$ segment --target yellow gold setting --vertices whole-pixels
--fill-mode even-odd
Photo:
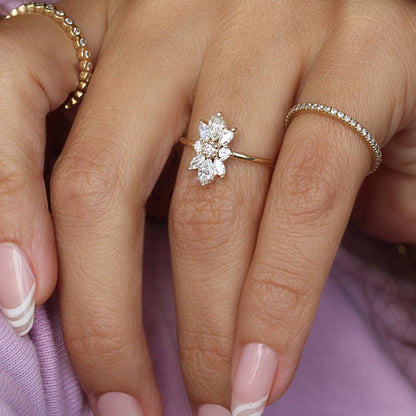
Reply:
[[[66,33],[69,38],[72,42],[77,54],[77,58],[79,62],[79,80],[75,90],[70,93],[64,104],[64,109],[69,109],[79,103],[83,97],[90,81],[93,69],[91,53],[87,46],[86,40],[82,37],[80,28],[76,26],[72,18],[66,16],[64,12],[53,5],[39,2],[35,2],[22,5],[12,10],[5,18],[6,19],[26,14],[38,14],[49,17],[59,25]]]

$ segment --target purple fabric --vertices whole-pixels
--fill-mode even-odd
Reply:
[[[320,306],[295,379],[285,396],[266,410],[265,416],[389,416],[393,415],[412,416],[416,415],[416,360],[414,350],[384,336],[376,320],[382,321],[386,317],[401,325],[398,331],[407,334],[416,332],[400,307],[389,301],[387,309],[385,297],[381,295],[369,300],[363,282],[371,282],[373,286],[390,284],[396,280],[387,271],[380,271],[370,263],[350,254],[346,249],[340,249],[329,279],[322,296]],[[62,338],[57,301],[55,295],[47,304],[37,309],[33,329],[28,337],[18,338],[0,317],[0,415],[39,416],[87,416],[92,414],[68,360]],[[190,416],[191,412],[181,378],[176,345],[174,308],[167,231],[165,225],[150,222],[147,228],[144,271],[145,326],[156,373],[161,390],[167,416]],[[7,11],[19,2],[3,0],[0,3]],[[383,254],[377,251],[374,264],[383,262]]]
[[[351,295],[355,290],[345,288],[354,272],[375,274],[375,270],[341,248],[321,300],[321,304],[294,381],[285,396],[266,410],[265,416],[352,416],[389,416],[396,414],[403,416],[414,416],[416,412],[416,391],[372,326],[370,318]],[[63,344],[56,299],[52,298],[45,306],[37,309],[34,327],[29,337],[17,338],[4,321],[0,320],[0,415],[56,415],[85,416],[91,414],[68,360]],[[172,289],[167,231],[166,225],[150,222],[147,229],[144,272],[145,325],[157,377],[161,389],[167,416],[191,416],[184,386],[181,380],[176,344],[173,294]]]

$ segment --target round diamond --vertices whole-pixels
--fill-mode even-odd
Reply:
[[[64,16],[64,12],[61,10],[56,10],[55,13],[55,15],[59,17],[63,17]]]
[[[211,143],[207,143],[204,148],[204,153],[209,157],[213,157],[216,155],[217,151],[217,147]]]
[[[91,56],[91,55],[90,51],[86,49],[86,50],[83,51],[83,55],[85,59],[89,59]]]
[[[73,24],[73,20],[69,17],[66,17],[68,18],[64,18],[66,19],[64,20],[67,25],[71,25]]]
[[[203,149],[203,145],[201,141],[199,140],[195,142],[193,146],[196,153],[201,153]]]
[[[86,40],[84,38],[80,38],[82,39],[79,39],[79,44],[83,47],[85,47],[87,44]]]
[[[224,161],[231,157],[232,152],[231,151],[228,147],[221,147],[219,150],[218,154],[221,161]]]
[[[79,28],[77,27],[73,27],[72,32],[75,36],[79,36],[81,32]]]

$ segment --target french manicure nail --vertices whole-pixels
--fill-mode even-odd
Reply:
[[[144,416],[143,410],[137,400],[133,397],[125,393],[119,392],[108,392],[99,397],[96,404],[96,408],[99,416],[114,416],[118,415],[123,416]]]
[[[232,416],[260,416],[262,415],[272,387],[277,367],[277,358],[275,352],[265,344],[253,343],[245,346],[242,352],[238,366],[235,375],[232,391],[232,401],[231,399]]]
[[[24,253],[15,243],[0,243],[0,311],[8,323],[13,329],[17,335],[23,336],[29,332],[33,325],[35,305],[35,294],[36,284],[34,276]]]
[[[231,416],[231,415],[230,411],[220,405],[206,404],[200,407],[198,411],[198,416]]]

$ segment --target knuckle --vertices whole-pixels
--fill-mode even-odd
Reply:
[[[339,160],[330,155],[327,149],[316,143],[311,143],[300,149],[296,149],[297,153],[286,162],[282,170],[284,174],[278,179],[278,189],[279,195],[274,196],[279,202],[279,206],[275,213],[281,215],[281,211],[285,212],[293,223],[297,224],[320,223],[325,223],[329,213],[334,210],[341,196],[341,190],[344,189],[342,181],[345,169]]]
[[[7,202],[9,197],[13,198],[13,201],[9,200],[12,204],[16,203],[15,198],[21,199],[17,196],[22,192],[33,187],[33,183],[29,181],[27,176],[24,172],[24,168],[21,165],[22,162],[14,159],[12,156],[7,156],[7,163],[0,163],[0,195],[2,195],[3,201]],[[5,154],[2,152],[3,156]]]
[[[115,163],[104,158],[95,160],[91,157],[78,157],[75,159],[69,158],[62,162],[53,170],[51,178],[51,201],[53,210],[62,213],[63,209],[67,215],[77,217],[94,216],[98,213],[104,211],[121,196],[124,185],[121,173]]]
[[[170,226],[171,232],[175,235],[176,243],[187,250],[198,251],[201,247],[205,251],[215,250],[229,241],[240,216],[244,216],[244,204],[238,192],[228,192],[220,198],[212,193],[211,190],[205,189],[206,193],[195,192],[186,190],[181,192],[176,191],[173,198],[170,213]]]
[[[297,326],[308,320],[316,305],[319,295],[316,288],[305,278],[305,274],[300,271],[293,271],[292,268],[281,266],[268,266],[267,262],[262,264],[261,269],[250,278],[248,291],[253,297],[255,304],[263,306],[255,311],[257,315],[254,319],[259,320],[269,327],[274,327],[277,321],[284,328],[292,329]]]
[[[213,400],[214,399],[222,401],[229,393],[228,375],[231,368],[232,346],[232,339],[228,336],[223,336],[203,333],[199,331],[183,333],[182,331],[179,344],[183,374],[186,384],[189,388],[193,401]]]
[[[105,325],[92,325],[88,326],[82,325],[80,326],[76,325],[68,328],[64,331],[65,344],[71,358],[81,366],[86,366],[87,368],[104,366],[105,368],[110,367],[116,367],[124,360],[130,356],[129,351],[130,348],[126,341],[126,336],[117,332]]]

